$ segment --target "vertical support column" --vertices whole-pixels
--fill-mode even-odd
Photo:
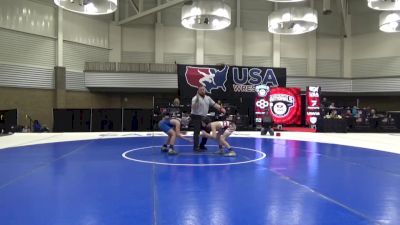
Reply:
[[[155,63],[164,63],[164,28],[163,24],[159,23],[156,23],[155,26]]]
[[[308,55],[308,64],[307,68],[308,76],[317,76],[316,71],[317,52],[317,46],[316,35],[316,31],[315,31],[308,33],[308,50],[309,48]]]
[[[273,67],[279,67],[281,66],[280,59],[280,52],[281,54],[280,45],[280,35],[278,34],[273,34],[272,37],[273,35],[272,46],[273,44],[272,49],[273,63]]]
[[[234,61],[235,65],[242,66],[243,62],[243,29],[239,27],[236,27],[235,30],[235,59]]]
[[[55,92],[55,106],[53,107],[60,108],[65,108],[66,106],[66,68],[64,67],[63,56],[63,10],[61,7],[57,7],[58,9],[57,24],[57,58],[56,67],[54,67]]]
[[[114,16],[113,23],[112,21],[109,25],[108,33],[109,31],[109,39],[108,48],[110,48],[111,49],[109,53],[109,62],[113,62],[120,63],[122,60],[122,27],[118,25],[120,14],[119,6],[114,14]],[[117,65],[117,71],[118,69],[118,63]]]
[[[119,26],[117,22],[113,23],[110,23],[109,28],[109,47],[111,50],[109,56],[109,61],[112,62],[117,62],[117,63],[121,62],[122,58],[122,30],[121,26]]]
[[[237,0],[237,12],[235,34],[235,47],[234,64],[240,66],[244,65],[243,64],[243,30],[241,27],[241,1],[239,0]]]
[[[313,77],[317,75],[316,72],[317,51],[317,46],[316,31],[314,31],[309,33],[308,34],[308,50],[309,48],[308,55],[308,63],[307,68],[308,76],[313,76]],[[311,0],[310,3],[310,7],[313,8],[314,8],[314,0]]]
[[[351,78],[352,76],[351,66],[352,58],[352,43],[351,24],[351,15],[346,15],[346,22],[345,20],[346,26],[346,34],[342,39],[342,67],[343,77],[346,78]]]
[[[204,31],[200,30],[197,30],[196,33],[196,64],[204,64]]]
[[[155,63],[164,63],[164,27],[162,23],[161,22],[161,12],[157,12],[157,15],[155,27]],[[157,4],[158,6],[161,5],[161,0],[157,0]]]
[[[57,63],[56,65],[61,67],[64,66],[63,63],[63,10],[61,7],[57,7],[58,11],[57,22]]]
[[[113,15],[113,22],[114,22],[118,23],[120,18],[120,12],[119,8],[120,10],[120,6],[119,4],[116,10]]]
[[[56,96],[55,101],[56,99],[55,106],[57,108],[65,108],[66,106],[66,69],[67,68],[63,67],[56,66],[55,68],[54,66],[55,85],[56,93],[55,91]]]
[[[143,12],[143,7],[144,3],[143,5],[143,0],[139,0],[138,8],[139,12]]]
[[[156,23],[161,23],[161,11],[159,11],[157,12]],[[160,6],[162,4],[161,1],[162,0],[157,0],[157,6]]]
[[[128,1],[129,1],[131,0],[127,0],[126,2],[125,0],[124,11],[124,19],[129,17],[129,8],[130,6]]]
[[[272,61],[273,67],[279,67],[281,66],[280,59],[280,55],[281,51],[280,46],[280,35],[278,34],[273,34],[272,47]],[[274,3],[274,9],[277,10],[278,8],[278,4],[276,3]]]

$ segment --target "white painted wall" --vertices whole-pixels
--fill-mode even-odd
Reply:
[[[71,71],[75,71],[81,73],[84,69],[84,63],[88,61],[108,61],[109,34],[108,23],[105,17],[91,17],[63,11],[61,38],[60,43],[64,43],[64,48],[56,48],[58,33],[58,9],[52,1],[24,0],[1,0],[0,7],[0,62],[2,63],[0,67],[0,77],[6,79],[0,82],[0,86],[26,87],[51,89],[54,88],[54,80],[53,69],[56,64],[57,50],[63,56],[67,72],[67,83],[71,80],[69,76]],[[28,77],[32,79],[18,79],[18,77]],[[84,86],[83,80],[79,85]],[[13,78],[13,74],[17,76]]]
[[[351,24],[352,28],[352,34],[354,35],[367,34],[379,32],[379,15],[380,11],[374,10],[370,9],[372,10],[370,10],[352,15],[352,20]]]
[[[35,34],[52,37],[56,37],[56,23],[57,19],[56,12],[55,8],[50,6],[26,0],[1,0],[0,5],[0,27]]]
[[[108,34],[109,32],[108,23],[100,20],[96,19],[96,17],[82,15],[64,10],[63,15],[63,24],[64,40],[72,41],[75,42],[99,47],[108,48],[109,45],[108,40]]]
[[[352,60],[351,64],[352,72],[352,77],[375,77],[396,76],[400,76],[400,34],[385,33],[381,32],[377,32],[375,33],[370,33],[352,36]]]
[[[317,59],[329,59],[340,60],[341,58],[341,40],[338,36],[319,35],[317,38]]]
[[[55,39],[42,36],[39,36],[0,28],[0,63],[4,64],[24,66],[33,67],[39,67],[48,69],[52,69],[55,65],[56,51],[56,44]]]
[[[243,55],[248,56],[272,56],[272,36],[270,33],[263,31],[244,31],[243,34],[244,38],[243,39]]]
[[[54,83],[52,79],[52,71],[55,64],[56,42],[55,38],[56,34],[56,24],[57,22],[56,11],[54,7],[26,0],[0,0],[0,86],[4,86],[42,88],[54,88]]]
[[[369,77],[400,76],[400,34],[386,33],[379,31],[379,16],[380,12],[372,9],[368,8],[366,4],[357,5],[359,1],[349,1],[352,10],[351,21],[352,32],[351,43],[350,45],[352,49],[351,52],[352,56],[351,65],[351,75],[358,78],[365,77]]]
[[[307,34],[302,34],[304,35],[281,35],[281,57],[290,58],[307,58],[308,56],[308,45]]]
[[[195,31],[183,28],[184,27],[165,27],[164,30],[164,52],[167,53],[180,53],[195,54],[196,43],[195,39],[196,35]]]
[[[57,31],[57,9],[55,5],[26,0],[1,0],[0,15],[0,27],[18,31],[50,37],[56,37]],[[95,17],[86,16],[70,12],[64,10],[63,26],[64,40],[100,47],[108,48],[108,23]]]
[[[133,52],[154,52],[155,44],[155,37],[154,26],[148,26],[142,25],[144,26],[130,27],[123,27],[122,30],[122,51]]]
[[[234,30],[223,30],[221,31],[207,31],[205,32],[204,43],[204,54],[215,55],[232,55],[233,57],[235,50],[235,45],[234,47],[235,39],[234,41],[235,34]]]
[[[352,39],[353,59],[371,58],[375,58],[396,56],[400,56],[400,34],[396,33],[391,33],[375,32],[377,33],[372,33],[360,35],[356,35],[352,36]]]
[[[342,59],[341,61],[342,53],[342,47],[341,40],[338,36],[332,35],[319,35],[316,40],[317,44],[316,67],[316,77],[335,77],[339,78],[343,76],[342,69]]]
[[[297,35],[293,36],[289,35],[280,35],[280,58],[281,56],[280,65],[281,67],[285,67],[287,70],[287,76],[307,76],[309,75],[307,71],[308,62],[307,59],[309,55],[308,38],[307,34],[302,35]]]
[[[121,26],[111,23],[109,26],[109,47],[111,50],[110,49],[109,61],[112,62],[121,62],[122,52],[122,31]]]
[[[117,49],[110,58],[120,62],[124,54],[135,60],[134,54],[141,53],[136,58],[141,58],[147,62],[153,62],[155,53],[155,31],[154,24],[146,25],[140,23],[123,27],[111,27],[104,18],[81,15],[64,11],[63,30],[65,40],[98,47]],[[400,69],[395,66],[400,60],[400,34],[390,34],[379,32],[377,25],[377,12],[367,9],[360,10],[353,8],[351,53],[352,59],[357,65],[353,66],[356,78],[366,74],[364,70],[360,73],[360,68],[365,68],[371,61],[384,62],[389,58],[392,62],[390,70],[385,72],[385,66],[382,70],[382,75],[400,75]],[[55,6],[48,2],[24,0],[1,0],[0,17],[0,28],[4,28],[54,38],[57,33],[57,11]],[[265,31],[266,20],[268,13],[272,10],[273,4],[263,1],[252,3],[248,1],[242,1],[242,5],[243,53],[246,62],[255,62],[261,65],[269,64],[272,57],[272,35]],[[196,52],[196,32],[182,28],[179,24],[179,7],[175,7],[162,12],[163,34],[163,56],[173,62],[177,58],[184,62],[187,57],[187,62],[192,62]],[[327,76],[339,74],[339,68],[335,68],[338,61],[342,61],[341,24],[339,17],[333,14],[328,16],[320,15],[320,26],[317,31],[316,46],[316,61],[325,63],[318,71],[323,72]],[[239,46],[235,46],[235,35],[234,26],[226,30],[204,32],[204,56],[210,62],[214,59],[220,61],[232,61],[235,56],[235,51]],[[280,41],[280,56],[286,64],[293,65],[294,75],[304,75],[304,62],[308,60],[310,43],[307,35],[289,36],[282,35]],[[40,62],[29,63],[36,66],[50,67]],[[22,45],[16,51],[25,51],[27,47]],[[319,11],[321,6],[320,2],[316,0],[316,7]],[[26,64],[21,61],[14,61],[14,64]],[[376,73],[369,71],[370,76]],[[109,42],[112,38],[114,46]],[[310,71],[308,67],[305,76]],[[9,56],[6,60],[12,60]],[[300,69],[297,73],[294,69]]]

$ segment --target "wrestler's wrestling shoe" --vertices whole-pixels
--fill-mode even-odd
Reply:
[[[162,146],[161,148],[161,152],[168,152],[168,147],[166,146]]]
[[[201,146],[199,147],[201,151],[207,151],[207,147],[203,145],[199,145]]]
[[[176,155],[179,153],[172,148],[169,148],[168,153],[168,155]]]
[[[230,152],[224,154],[225,157],[236,157],[236,152],[235,152],[232,150],[228,151]]]
[[[219,150],[214,153],[216,154],[223,155],[224,153],[224,151],[221,147]]]
[[[197,153],[205,152],[206,151],[202,149],[199,147],[195,147],[197,148],[193,148],[193,151]]]

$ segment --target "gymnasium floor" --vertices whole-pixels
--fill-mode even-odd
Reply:
[[[257,133],[238,132],[229,140],[239,155],[235,159],[212,154],[216,150],[215,141],[209,140],[207,153],[192,153],[190,144],[179,139],[176,148],[181,154],[177,156],[169,156],[161,152],[159,147],[166,137],[159,133],[68,133],[18,134],[0,137],[0,225],[7,225],[262,225],[289,225],[293,224],[316,225],[400,224],[400,134],[332,134],[287,132],[278,137],[261,136]]]

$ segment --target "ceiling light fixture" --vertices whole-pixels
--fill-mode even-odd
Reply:
[[[376,10],[390,10],[388,11],[400,10],[400,0],[368,0],[368,7],[369,7]]]
[[[182,8],[181,23],[185,28],[197,30],[219,30],[223,29],[227,27],[231,24],[231,7],[222,1],[218,0],[194,0],[185,3]]]
[[[379,18],[379,29],[384,32],[391,32],[389,33],[396,32],[400,32],[400,25],[399,27],[400,19],[400,12],[381,12]]]
[[[118,6],[117,0],[54,0],[54,3],[58,6],[66,10],[82,14],[91,15],[100,15],[113,13],[117,8],[117,4]]]
[[[311,8],[303,7],[297,8],[286,8],[275,11],[271,13],[268,17],[268,31],[276,34],[293,35],[306,33],[315,30],[318,26],[318,22],[317,11]]]

